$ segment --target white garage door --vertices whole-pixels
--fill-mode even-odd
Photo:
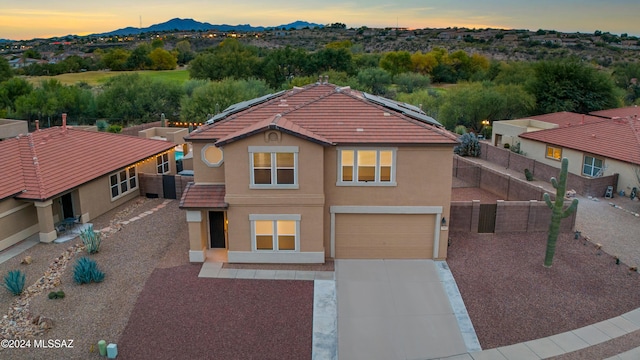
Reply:
[[[433,258],[434,233],[435,219],[436,215],[432,214],[363,214],[341,213],[335,215],[335,258],[355,259],[412,258],[429,259]]]

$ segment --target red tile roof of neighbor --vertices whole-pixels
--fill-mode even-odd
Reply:
[[[560,112],[531,116],[524,119],[532,119],[555,124],[559,125],[560,127],[564,126],[581,124],[597,122],[602,121],[602,118],[595,116],[587,115],[576,113],[564,111]]]
[[[183,193],[179,206],[181,208],[215,208],[226,209],[229,205],[224,202],[225,192],[225,185],[211,184],[196,184],[190,181],[187,185]]]
[[[309,140],[328,145],[345,144],[442,144],[457,145],[457,136],[437,124],[424,121],[418,118],[429,118],[424,114],[419,114],[414,110],[397,106],[393,109],[368,100],[362,92],[327,84],[316,83],[302,88],[297,88],[277,94],[269,98],[207,125],[202,126],[184,138],[189,141],[206,140],[216,140],[219,146],[268,129],[277,129]]]
[[[598,122],[580,124],[551,129],[530,132],[521,134],[520,137],[558,146],[635,164],[640,164],[640,119],[602,119]]]
[[[19,194],[17,198],[24,199],[45,200],[85,183],[173,148],[176,144],[166,141],[147,139],[124,135],[74,129],[68,127],[54,127],[0,141],[0,152],[5,157],[0,165],[0,199]]]
[[[627,107],[606,110],[598,111],[589,114],[609,118],[613,118],[617,117],[624,118],[629,118],[629,117],[633,118],[638,119],[640,115],[640,109],[636,106],[631,106]]]

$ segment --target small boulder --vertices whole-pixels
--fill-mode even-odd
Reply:
[[[32,263],[32,261],[33,261],[31,256],[27,256],[25,257],[21,260],[21,264],[25,264],[28,265]]]

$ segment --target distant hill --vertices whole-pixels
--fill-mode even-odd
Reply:
[[[201,22],[190,19],[175,18],[166,22],[152,25],[148,27],[144,28],[127,27],[109,32],[97,34],[92,34],[92,36],[118,36],[135,35],[148,32],[181,31],[206,31],[210,30],[225,31],[241,31],[245,32],[258,31],[262,31],[275,28],[300,29],[307,27],[313,28],[316,27],[323,27],[323,25],[301,21],[297,21],[287,24],[271,27],[265,27],[259,26],[255,27],[248,24],[230,25],[226,24],[216,25]]]

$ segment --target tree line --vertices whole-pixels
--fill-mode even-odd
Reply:
[[[63,111],[80,123],[94,123],[96,119],[105,119],[111,123],[128,124],[157,121],[163,113],[171,120],[187,122],[201,122],[232,104],[280,90],[316,82],[319,75],[328,75],[331,83],[364,91],[419,106],[451,130],[460,125],[473,130],[480,130],[482,120],[501,120],[559,111],[588,112],[638,103],[640,96],[640,63],[617,63],[606,69],[577,58],[532,62],[511,62],[490,60],[481,55],[435,48],[427,52],[392,51],[383,53],[366,53],[349,41],[333,42],[314,52],[290,47],[271,49],[258,48],[229,37],[214,47],[195,53],[187,40],[182,40],[171,50],[164,50],[162,40],[141,44],[132,50],[118,48],[101,52],[91,60],[96,67],[105,66],[113,70],[172,69],[179,64],[188,64],[190,80],[182,84],[124,73],[95,88],[85,84],[66,86],[53,79],[34,87],[23,78],[16,76],[5,60],[0,58],[0,117],[30,120],[51,118],[58,119]],[[56,65],[82,70],[85,65],[75,56]],[[23,69],[24,74],[35,73],[36,65]],[[456,84],[448,87],[432,86],[435,84]]]

